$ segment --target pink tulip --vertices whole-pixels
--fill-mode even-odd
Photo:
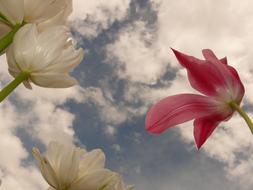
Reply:
[[[227,59],[225,58],[219,60],[211,50],[205,48],[202,52],[205,60],[201,60],[194,57],[186,55],[176,50],[172,49],[180,64],[187,69],[188,77],[190,83],[192,87],[205,95],[189,94],[180,94],[168,97],[161,100],[152,107],[147,114],[146,119],[146,127],[147,131],[153,134],[159,134],[167,129],[177,125],[194,119],[194,131],[193,133],[198,150],[202,146],[218,125],[223,121],[230,119],[236,109],[243,117],[244,112],[240,113],[241,110],[239,106],[244,95],[244,87],[236,70],[227,64]],[[244,114],[244,118],[248,124],[252,121],[247,121]]]

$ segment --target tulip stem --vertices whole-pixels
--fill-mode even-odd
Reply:
[[[15,79],[0,91],[0,102],[2,102],[16,87],[24,81],[27,80],[30,74],[29,72],[23,71],[15,78]]]
[[[12,30],[1,39],[0,40],[0,54],[12,43],[14,36],[19,29],[24,25],[22,24],[15,24],[17,25],[13,26]]]
[[[251,120],[247,114],[236,102],[233,101],[229,103],[230,107],[234,110],[235,110],[243,117],[246,122],[248,126],[251,131],[252,135],[253,133],[253,124]]]

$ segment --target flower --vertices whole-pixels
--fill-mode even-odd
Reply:
[[[205,95],[189,94],[180,94],[168,97],[161,100],[152,107],[147,114],[146,119],[146,128],[150,133],[159,134],[167,129],[182,123],[194,119],[194,137],[198,149],[200,148],[218,125],[223,121],[228,121],[234,112],[234,108],[233,105],[239,105],[244,95],[244,87],[235,69],[228,65],[226,57],[219,60],[211,50],[205,48],[202,52],[205,60],[201,60],[191,56],[186,55],[176,50],[172,49],[180,64],[187,69],[188,77],[190,83],[193,88],[204,94]]]
[[[55,24],[60,25],[64,23],[69,15],[72,11],[72,0],[7,0],[9,1],[4,0],[0,0],[0,12],[4,18],[12,24],[14,25],[18,23],[20,24],[23,22],[30,23],[34,23],[42,25],[50,25]]]
[[[68,72],[80,63],[83,57],[83,53],[82,49],[75,50],[73,44],[71,43],[69,34],[67,30],[64,26],[58,26],[50,27],[46,29],[39,33],[36,25],[32,24],[27,24],[18,31],[15,37],[13,42],[6,52],[7,56],[7,61],[10,74],[14,77],[17,77],[21,72],[25,72],[29,73],[29,79],[24,83],[29,89],[30,87],[29,83],[30,81],[39,86],[53,88],[64,88],[72,86],[76,84],[76,81],[73,77],[69,76]]]
[[[16,32],[27,23],[32,23],[38,25],[38,30],[41,31],[48,27],[58,25],[62,25],[66,24],[67,17],[69,16],[72,11],[72,0],[7,0],[9,1],[4,0],[0,0],[0,55],[4,53],[6,49],[12,42]]]
[[[105,156],[103,152],[99,149],[92,150],[91,152],[87,152],[83,149],[78,148],[70,145],[64,145],[54,141],[50,142],[46,152],[43,156],[38,149],[34,148],[32,152],[38,164],[42,174],[44,178],[48,183],[50,185],[50,189],[55,190],[99,190],[105,187],[108,182],[113,177],[114,173],[109,170],[104,168],[105,162]]]

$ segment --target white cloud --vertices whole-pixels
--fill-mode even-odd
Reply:
[[[162,73],[164,72],[169,60],[164,59],[159,59],[157,56],[162,49],[161,49],[148,45],[152,43],[152,36],[145,26],[145,22],[139,21],[128,27],[121,30],[118,38],[116,42],[112,44],[108,45],[107,49],[108,53],[108,63],[111,63],[110,59],[116,59],[119,64],[119,68],[118,73],[119,77],[127,79],[134,82],[151,83],[157,80]],[[166,47],[166,52],[168,49]]]
[[[101,31],[102,29],[106,29],[111,26],[112,23],[116,20],[120,20],[124,18],[127,14],[127,11],[129,6],[130,0],[109,0],[111,1],[101,0],[92,1],[86,0],[74,0],[73,3],[73,7],[74,11],[71,18],[75,20],[73,24],[74,26],[82,35],[90,37],[94,37],[98,35]],[[83,22],[85,19],[88,23],[89,24],[84,24]]]

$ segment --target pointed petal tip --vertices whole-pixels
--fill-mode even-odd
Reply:
[[[177,50],[171,47],[170,48],[173,52],[175,55],[179,54],[181,53]]]
[[[202,147],[203,143],[198,144],[196,141],[196,147],[199,152]]]
[[[195,142],[197,150],[199,151],[202,147],[204,143],[205,143],[207,139],[196,139],[198,138],[194,135]]]

